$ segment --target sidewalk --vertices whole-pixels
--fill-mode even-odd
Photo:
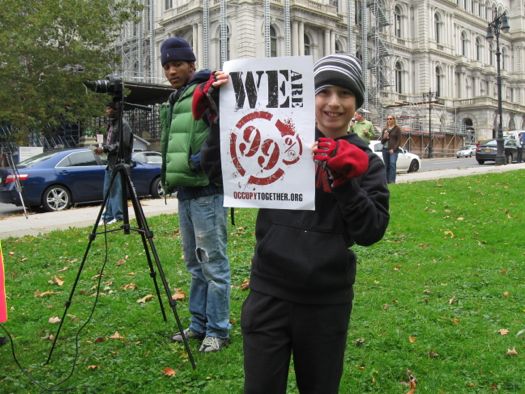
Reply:
[[[18,237],[26,235],[36,235],[54,230],[65,229],[72,227],[93,227],[101,205],[81,207],[59,212],[37,213],[29,213],[28,218],[21,214],[16,214],[0,217],[0,239],[11,237]],[[420,172],[405,174],[398,174],[396,183],[408,183],[427,180],[432,180],[481,174],[486,173],[495,173],[518,170],[525,170],[525,163],[500,166],[488,165],[463,169],[451,169]],[[177,213],[178,203],[176,198],[169,198],[166,205],[163,199],[146,199],[140,201],[147,220],[151,216]],[[131,206],[129,212],[130,218],[134,218],[134,212]]]
[[[82,228],[83,227],[92,227],[95,223],[98,214],[100,210],[100,205],[79,207],[59,212],[55,212],[37,213],[29,212],[27,220],[24,215],[19,213],[0,218],[0,239],[4,239],[10,237],[20,237],[26,235],[36,235],[56,230],[66,229],[72,227]],[[177,213],[178,203],[176,198],[168,198],[165,205],[165,199],[144,199],[140,201],[146,220],[152,216]],[[134,218],[135,214],[132,205],[128,210],[130,219]]]

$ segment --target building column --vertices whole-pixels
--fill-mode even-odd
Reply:
[[[298,22],[293,20],[292,25],[292,55],[297,56],[299,53],[299,31]]]
[[[324,53],[321,55],[324,56],[329,55],[331,52],[332,54],[331,47],[330,30],[329,29],[325,29],[324,32],[324,49],[323,47]]]
[[[298,55],[300,56],[304,56],[304,24],[303,22],[299,22],[298,31]]]

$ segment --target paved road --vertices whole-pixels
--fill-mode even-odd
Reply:
[[[66,229],[70,227],[88,227],[93,226],[100,209],[100,205],[95,206],[81,207],[59,212],[39,213],[30,213],[27,220],[19,208],[14,212],[0,213],[0,239],[11,237],[17,237],[25,235],[35,235],[59,229]],[[408,174],[398,174],[397,183],[407,183],[420,181],[473,175],[477,174],[518,170],[525,170],[525,163],[515,164],[500,166],[480,166],[468,168],[453,168],[441,170],[419,172]],[[147,218],[155,215],[176,213],[178,205],[176,198],[169,198],[165,206],[164,199],[153,199],[141,200],[141,205]],[[129,209],[130,217],[134,217],[133,209]]]

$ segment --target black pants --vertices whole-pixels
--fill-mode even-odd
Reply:
[[[292,354],[298,389],[301,394],[310,393],[322,394],[337,393],[343,369],[343,363],[349,319],[352,307],[351,303],[338,305],[320,305],[298,304],[286,301],[252,291],[243,304],[241,322],[243,337],[245,379],[244,390],[246,394],[262,393],[266,394],[270,393],[275,394],[286,393],[289,365]]]
[[[518,147],[517,150],[517,162],[520,163],[523,161],[523,147]]]

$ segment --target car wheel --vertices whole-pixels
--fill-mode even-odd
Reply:
[[[484,160],[477,160],[478,164],[483,165],[484,164]]]
[[[69,191],[64,186],[58,185],[52,185],[46,189],[43,195],[42,200],[42,205],[44,210],[49,212],[54,211],[61,211],[67,209],[71,204],[71,195]]]
[[[408,171],[409,173],[413,172],[417,172],[419,169],[419,164],[417,160],[412,160],[409,167]]]
[[[157,177],[152,183],[151,190],[151,194],[153,198],[159,198],[163,196],[164,196],[164,190],[163,190],[160,177]]]

